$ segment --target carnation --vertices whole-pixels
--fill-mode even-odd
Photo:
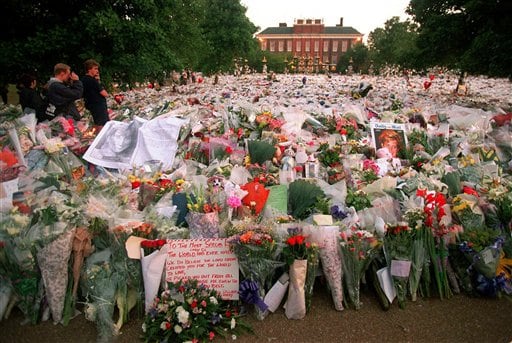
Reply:
[[[181,326],[179,325],[175,325],[174,327],[174,331],[178,334],[180,334],[182,331],[183,330]]]
[[[178,313],[178,321],[183,324],[187,323],[189,319],[189,312],[185,310],[182,306],[180,306],[176,309],[176,313]]]

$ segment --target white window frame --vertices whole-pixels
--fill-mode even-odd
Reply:
[[[337,52],[338,50],[338,42],[337,40],[333,40],[332,45],[332,52]]]
[[[346,52],[348,48],[348,43],[345,39],[344,41],[343,39],[341,49],[342,52]]]

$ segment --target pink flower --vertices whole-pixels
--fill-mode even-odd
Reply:
[[[231,196],[227,199],[227,203],[229,207],[233,208],[237,208],[241,206],[242,204],[241,199],[235,196]]]

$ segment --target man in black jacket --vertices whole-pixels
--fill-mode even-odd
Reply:
[[[84,90],[83,94],[85,102],[85,106],[92,114],[95,125],[103,126],[109,119],[106,99],[109,95],[99,81],[99,63],[92,59],[89,60],[85,61],[84,65],[86,73],[82,79]]]
[[[71,117],[75,120],[80,120],[80,114],[75,105],[75,100],[81,99],[83,92],[83,86],[76,73],[71,72],[71,68],[67,65],[62,63],[57,63],[54,68],[54,77],[51,78],[48,83],[48,98],[49,104],[47,108],[46,113],[50,120],[57,116]]]
[[[36,88],[37,84],[37,80],[33,75],[27,74],[23,74],[20,79],[18,86],[19,90],[19,101],[21,106],[25,113],[35,112],[38,123],[47,119],[45,113],[47,105],[45,101],[39,92]]]

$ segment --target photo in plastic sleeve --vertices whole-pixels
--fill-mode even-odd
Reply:
[[[382,155],[387,155],[388,158],[405,158],[407,146],[407,137],[405,124],[385,123],[374,122],[370,124],[372,139],[372,143],[378,157]]]

